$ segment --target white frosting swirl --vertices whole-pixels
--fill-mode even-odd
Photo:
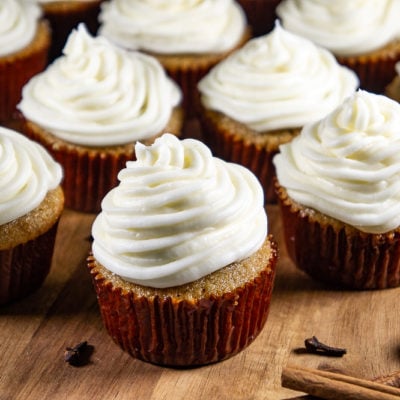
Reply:
[[[284,0],[278,6],[276,11],[286,29],[305,37],[328,49],[337,55],[353,55],[360,54],[375,50],[400,37],[400,26],[399,22],[400,8],[400,1],[396,0],[313,0]]]
[[[180,89],[166,74],[160,63],[155,58],[136,52],[127,52],[112,45],[107,39],[100,37],[93,38],[87,32],[83,24],[71,32],[64,50],[64,56],[60,57],[43,72],[32,78],[23,88],[22,99],[18,107],[26,118],[36,123],[63,140],[80,145],[96,146],[119,145],[149,138],[159,133],[169,121],[173,108],[179,104],[181,97]]]
[[[358,91],[334,111],[321,121],[305,126],[300,135],[290,143],[280,146],[280,153],[274,159],[278,180],[287,191],[289,196],[298,203],[351,225],[362,231],[373,233],[384,233],[400,226],[400,104],[386,97],[362,91]]]
[[[169,54],[190,53],[216,53],[230,50],[239,42],[244,32],[246,24],[246,17],[241,7],[234,0],[164,0],[160,1],[148,0],[113,0],[102,4],[102,8],[99,18],[101,24],[99,33],[105,36],[122,47],[130,49],[139,49],[152,52]]]
[[[28,213],[37,207],[45,198],[49,190],[55,189],[60,183],[62,176],[62,170],[60,165],[56,163],[42,146],[20,134],[12,130],[0,127],[0,225],[10,222]]]
[[[127,162],[127,166],[119,174],[120,184],[106,195],[102,204],[102,211],[95,220],[92,230],[94,256],[105,267],[126,280],[152,287],[172,287],[196,280],[231,263],[245,258],[259,249],[267,236],[267,219],[264,207],[262,188],[253,174],[242,166],[225,162],[212,156],[210,151],[202,142],[192,139],[180,140],[169,134],[165,134],[148,147],[138,143],[136,149],[137,161]]]
[[[267,35],[250,40],[247,44],[214,67],[198,84],[202,102],[206,108],[221,112],[257,131],[263,131],[286,128],[298,128],[309,122],[319,119],[331,111],[358,87],[358,79],[352,71],[339,65],[332,54],[326,50],[315,46],[312,42],[287,32],[277,23],[275,29]]]
[[[38,21],[41,16],[41,8],[36,4],[21,0],[2,0],[0,3],[0,56],[6,56],[22,49],[32,42],[37,31]]]

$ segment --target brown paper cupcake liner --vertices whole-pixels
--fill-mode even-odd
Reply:
[[[36,290],[42,285],[50,270],[52,258],[58,223],[58,220],[48,231],[34,239],[10,249],[0,250],[0,305],[5,304],[24,297]]]
[[[390,98],[400,103],[400,76],[397,75],[386,87],[385,90],[385,95]]]
[[[346,66],[354,71],[359,77],[361,89],[380,94],[384,92],[386,86],[392,81],[396,74],[395,67],[396,62],[400,60],[400,40],[394,41],[382,49],[362,55],[354,56],[336,56],[339,63]]]
[[[108,192],[112,188],[118,184],[117,176],[119,171],[124,168],[127,161],[135,159],[133,144],[110,149],[90,148],[72,145],[66,142],[59,140],[48,134],[43,134],[43,130],[34,124],[26,121],[23,124],[23,129],[26,135],[31,139],[40,143],[48,150],[55,160],[61,164],[64,172],[62,185],[65,196],[65,206],[73,210],[90,213],[98,213],[101,209],[101,201]]]
[[[42,4],[44,16],[49,22],[52,30],[52,40],[49,55],[49,60],[50,62],[57,58],[61,55],[67,39],[72,30],[77,27],[80,22],[84,22],[90,33],[94,35],[96,34],[99,26],[98,17],[100,10],[100,4],[103,0],[77,1],[72,2],[69,0],[64,0],[66,1]]]
[[[400,286],[400,229],[383,234],[371,234],[362,232],[348,225],[310,209],[304,208],[289,199],[285,190],[281,187],[277,186],[278,195],[287,250],[289,255],[297,267],[305,272],[313,278],[334,287],[352,289],[382,289]]]
[[[3,125],[16,118],[16,107],[21,98],[21,92],[23,87],[28,81],[32,77],[43,70],[46,66],[48,57],[48,51],[50,44],[50,31],[46,22],[41,22],[38,26],[38,30],[36,35],[31,44],[22,50],[11,55],[0,58],[0,121]]]
[[[74,210],[89,213],[98,213],[101,209],[101,201],[110,190],[118,184],[118,172],[126,166],[126,162],[135,159],[134,143],[119,146],[107,147],[92,147],[76,146],[59,139],[45,131],[35,124],[29,121],[22,121],[23,131],[29,138],[42,144],[59,163],[63,166],[64,174],[62,185],[65,195],[65,206]],[[158,135],[151,139],[142,141],[147,145],[153,142],[155,138],[166,132],[174,133],[179,137],[183,118],[182,110],[176,108],[167,127]]]
[[[242,7],[246,14],[249,23],[252,27],[254,37],[255,36],[260,36],[266,34],[271,31],[274,27],[277,16],[275,11],[277,7],[281,0],[238,0],[238,2]]]
[[[253,342],[264,326],[268,316],[275,272],[276,251],[275,246],[270,262],[270,268],[266,268],[253,280],[231,292],[222,295],[190,300],[177,297],[155,295],[151,297],[141,296],[117,286],[100,272],[98,266],[92,255],[87,261],[97,295],[103,322],[109,334],[120,347],[134,357],[147,362],[172,367],[193,367],[221,361],[235,355]]]
[[[227,161],[240,164],[251,170],[258,178],[263,188],[265,197],[265,202],[270,204],[276,203],[277,199],[274,186],[275,170],[272,160],[279,150],[279,145],[287,142],[293,139],[300,131],[300,129],[285,130],[268,133],[255,134],[241,124],[222,116],[222,114],[207,110],[203,108],[200,113],[200,121],[204,140],[211,149],[214,155]]]

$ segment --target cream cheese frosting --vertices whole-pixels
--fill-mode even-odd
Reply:
[[[84,25],[80,24],[77,30],[72,31],[63,50],[64,55],[59,58],[44,71],[31,79],[23,88],[22,99],[18,107],[25,117],[65,141],[79,145],[94,146],[120,145],[150,138],[162,131],[168,123],[174,107],[178,106],[181,100],[181,92],[177,85],[167,76],[162,66],[155,58],[136,52],[128,52],[118,48],[102,37],[92,37],[87,31]]]
[[[164,0],[160,1],[148,0],[114,0],[103,3],[99,19],[101,25],[99,32],[120,46],[129,49],[139,49],[151,52],[164,54],[201,53],[218,53],[232,49],[242,38],[246,25],[246,16],[238,3],[232,0]]]
[[[354,72],[338,64],[330,52],[316,46],[310,41],[287,31],[277,24],[271,33],[251,40],[212,69],[198,84],[202,102],[205,107],[222,113],[246,125],[257,132],[300,127],[307,123],[323,117],[357,89],[359,82]]]
[[[369,233],[384,233],[400,226],[400,104],[384,96],[362,91],[358,91],[335,110],[322,120],[305,126],[300,135],[291,142],[280,146],[280,152],[274,159],[278,180],[293,200],[302,205],[313,209]]]
[[[44,199],[49,191],[56,188],[60,184],[62,177],[62,170],[60,165],[56,163],[42,146],[20,134],[12,130],[0,127],[0,225],[10,222],[28,213],[37,207]]]
[[[0,56],[5,56],[21,50],[31,43],[35,36],[37,30],[38,22],[41,16],[41,10],[39,6],[31,2],[20,0],[2,0],[0,3]]]
[[[259,249],[267,236],[267,218],[264,208],[263,191],[258,181],[250,171],[239,165],[225,162],[213,157],[209,149],[202,142],[192,139],[181,140],[170,134],[164,134],[149,147],[137,142],[135,151],[137,160],[127,162],[126,167],[119,174],[120,183],[106,195],[102,203],[102,211],[95,220],[92,228],[94,257],[105,267],[122,278],[145,286],[158,287],[170,287],[177,286],[196,280],[233,262],[246,258]]]
[[[345,56],[366,53],[384,46],[393,40],[400,38],[400,26],[399,22],[400,4],[399,0],[334,0],[284,0],[278,6],[276,12],[285,28],[295,33],[305,37],[339,55]]]

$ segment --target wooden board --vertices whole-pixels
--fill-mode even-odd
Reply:
[[[168,369],[135,360],[121,350],[111,339],[103,327],[99,313],[96,298],[85,262],[90,246],[89,236],[93,216],[66,210],[61,218],[51,273],[41,289],[27,298],[12,305],[0,307],[0,400],[35,399],[97,399],[193,399],[291,399],[301,394],[280,387],[281,369],[288,363],[312,367],[327,366],[340,369],[359,377],[370,378],[400,370],[400,314],[398,310],[399,289],[358,292],[328,290],[298,271],[287,257],[282,239],[278,206],[267,206],[270,228],[280,246],[280,258],[269,318],[260,336],[245,350],[229,360],[209,366],[187,370]],[[304,339],[313,335],[328,344],[346,347],[349,353],[338,359],[302,353]],[[74,345],[86,339],[94,348],[90,364],[77,368],[66,363],[63,358],[65,347]]]

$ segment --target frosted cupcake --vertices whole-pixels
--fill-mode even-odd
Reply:
[[[303,125],[321,118],[331,111],[357,88],[358,80],[352,71],[339,65],[332,54],[326,50],[316,46],[310,41],[288,32],[278,24],[271,33],[251,40],[243,47],[213,68],[198,84],[201,105],[200,118],[204,137],[214,154],[227,160],[242,164],[252,170],[263,185],[267,201],[272,202],[276,199],[273,184],[274,170],[271,158],[277,153],[280,144],[290,141],[297,135]]]
[[[291,142],[280,147],[280,152],[274,159],[277,173],[279,197],[288,252],[297,266],[314,278],[335,286],[353,289],[381,289],[400,285],[400,180],[400,104],[384,96],[359,91],[326,117],[318,122],[306,125],[299,136]]]
[[[99,17],[101,25],[99,32],[113,42],[123,48],[130,50],[140,50],[152,55],[158,59],[173,79],[178,82],[183,92],[185,109],[189,115],[193,115],[194,100],[192,96],[195,91],[198,80],[214,65],[235,49],[241,46],[250,36],[244,12],[236,1],[230,0],[176,0],[160,2],[155,2],[151,0],[112,0],[102,5],[102,10]]]
[[[180,133],[183,117],[179,104],[181,97],[181,93],[177,85],[170,79],[156,59],[137,52],[127,52],[112,45],[107,39],[100,37],[92,38],[81,24],[77,29],[72,32],[64,50],[64,56],[59,58],[42,73],[35,76],[24,86],[22,100],[19,106],[24,118],[24,132],[30,137],[43,144],[58,161],[64,166],[65,174],[63,185],[66,197],[66,206],[76,210],[88,212],[99,212],[102,197],[117,183],[117,174],[127,160],[134,159],[134,144],[138,139],[149,143],[166,130],[176,134]]]
[[[40,145],[11,130],[0,128],[0,305],[22,298],[41,286],[50,269],[58,222],[63,209],[63,193],[59,185],[62,177],[62,172],[61,168]]]
[[[44,16],[49,22],[52,32],[52,36],[51,47],[49,53],[49,59],[52,61],[62,55],[62,50],[71,31],[75,28],[82,22],[87,26],[89,31],[93,34],[97,33],[98,25],[98,16],[100,9],[100,5],[103,0],[36,0],[40,5],[43,10]]]
[[[396,0],[339,1],[319,0],[283,0],[277,8],[277,13],[286,29],[305,37],[319,45],[328,49],[334,53],[340,63],[353,69],[359,77],[361,88],[377,93],[383,93],[385,86],[394,78],[394,65],[400,58],[400,26],[398,18],[400,14],[400,2]]]
[[[0,123],[4,125],[15,119],[16,106],[21,97],[21,90],[25,83],[34,75],[44,69],[47,63],[48,50],[50,45],[50,31],[46,23],[40,20],[41,12],[39,6],[22,0],[2,0],[0,3]]]
[[[102,202],[102,211],[93,223],[93,255],[88,260],[104,323],[110,335],[122,348],[136,358],[161,365],[190,367],[220,361],[236,354],[250,344],[262,329],[267,319],[274,278],[277,253],[272,237],[268,235],[262,189],[252,173],[239,165],[226,163],[214,157],[204,144],[194,139],[180,140],[166,133],[151,146],[136,145],[137,160],[128,163],[119,175],[120,184],[108,193]]]

